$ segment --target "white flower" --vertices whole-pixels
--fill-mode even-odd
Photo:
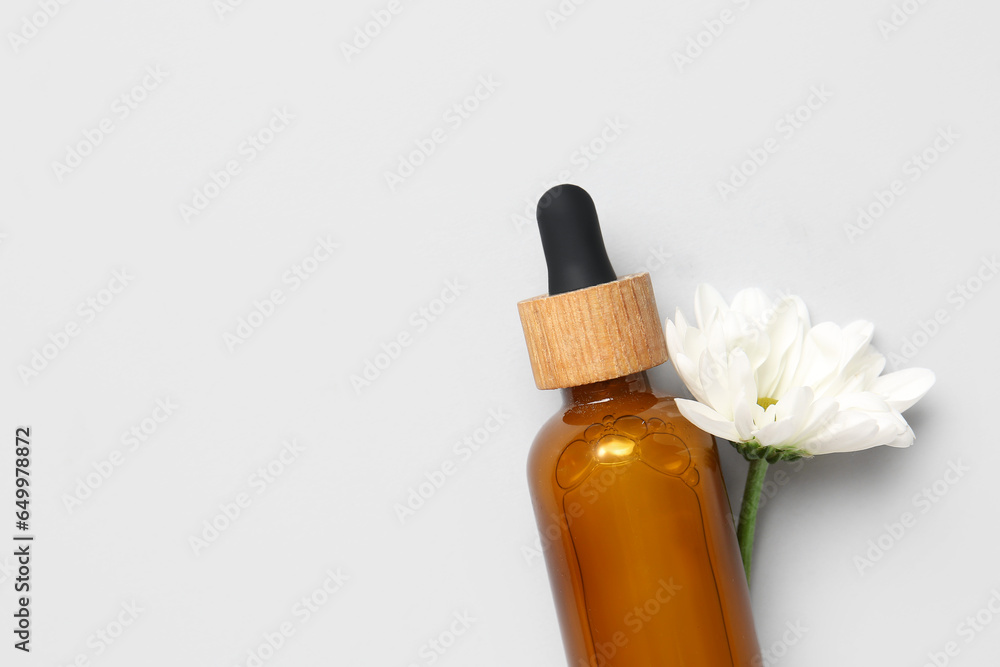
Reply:
[[[675,320],[665,322],[668,348],[674,367],[696,400],[676,399],[680,412],[700,429],[731,441],[747,456],[772,460],[838,452],[857,451],[881,445],[908,447],[915,438],[902,413],[928,392],[936,379],[930,370],[913,368],[880,376],[886,358],[871,346],[873,324],[860,320],[842,328],[830,322],[812,326],[803,301],[794,295],[771,300],[759,289],[742,290],[729,305],[713,287],[704,284],[697,289],[695,300],[696,327],[689,325],[678,309]]]

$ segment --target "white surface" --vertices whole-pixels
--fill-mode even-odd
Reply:
[[[999,4],[929,2],[886,40],[877,25],[893,13],[892,2],[586,2],[553,30],[546,17],[552,2],[410,2],[351,63],[339,46],[388,2],[245,2],[220,19],[210,0],[167,3],[69,2],[16,52],[7,37],[0,60],[4,80],[0,270],[4,316],[1,429],[11,447],[2,466],[3,541],[13,532],[13,432],[22,423],[33,428],[34,652],[14,655],[6,628],[3,664],[69,665],[81,655],[96,665],[248,665],[248,652],[287,621],[295,632],[265,665],[429,666],[428,644],[467,611],[476,621],[434,664],[542,667],[562,664],[562,651],[543,564],[524,555],[536,539],[523,468],[529,442],[560,399],[533,387],[514,302],[544,291],[545,274],[536,230],[517,224],[548,184],[568,179],[589,189],[598,203],[612,260],[621,274],[651,264],[662,316],[691,306],[695,284],[710,281],[729,296],[748,284],[801,294],[817,320],[872,319],[880,349],[894,353],[942,308],[949,320],[905,363],[935,369],[939,384],[908,416],[918,436],[914,448],[832,456],[794,470],[760,514],[753,599],[762,646],[780,642],[788,622],[808,628],[776,665],[921,665],[952,640],[961,651],[948,664],[986,665],[1000,653],[1000,618],[971,637],[959,627],[1000,589],[995,433],[999,279],[988,282],[961,310],[948,295],[1000,250],[997,227],[1000,94]],[[196,557],[188,539],[240,492],[253,500],[229,529]],[[448,460],[457,470],[416,515],[401,525],[393,506]],[[242,172],[188,225],[177,208],[232,159]],[[771,136],[779,148],[736,194],[722,202],[716,184]],[[230,352],[223,338],[274,288],[287,298],[247,342]],[[393,193],[383,174],[439,127],[447,140]],[[864,234],[850,241],[844,227],[896,178],[907,190]],[[60,183],[51,166],[106,117],[114,131]],[[78,335],[26,385],[16,370],[71,321],[81,325]],[[349,381],[399,333],[411,333],[411,344],[359,395]],[[735,19],[693,63],[679,72],[673,56],[726,8]],[[299,290],[281,277],[326,235],[341,246]],[[63,498],[116,449],[125,459],[88,499],[70,513]],[[861,575],[853,560],[908,510],[917,522]],[[950,126],[959,138],[916,182],[903,165]],[[151,415],[159,397],[180,406],[133,452],[120,435]],[[465,461],[452,447],[485,423],[492,408],[510,416],[479,452]],[[134,600],[144,611],[100,656],[91,636]],[[292,606],[323,584],[328,568],[350,577],[307,621]],[[252,162],[240,142],[268,124],[276,108],[295,117]],[[77,305],[100,292],[123,266],[134,278],[92,322]],[[924,513],[913,498],[959,461],[971,469]],[[813,86],[833,94],[789,139],[778,122],[808,99]],[[271,485],[251,477],[293,438],[304,449]],[[156,66],[167,73],[125,119],[116,101]],[[500,84],[460,125],[447,110],[477,90],[481,76]],[[416,322],[449,281],[459,281],[461,294],[425,329]],[[12,33],[39,8],[32,0],[6,2],[0,26]],[[722,452],[734,503],[746,466],[728,446]],[[576,151],[618,120],[605,151],[590,162]],[[0,608],[11,625],[13,581],[4,573]],[[671,367],[652,373],[663,388],[682,390]]]

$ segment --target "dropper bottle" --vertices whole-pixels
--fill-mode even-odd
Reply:
[[[549,293],[517,304],[537,388],[562,390],[563,406],[537,434],[528,461],[529,485],[570,667],[759,667],[762,663],[753,622],[750,600],[714,439],[681,417],[673,399],[652,389],[646,371],[668,360],[666,346],[648,272],[618,278],[607,255],[594,203],[584,190],[571,184],[551,188],[539,202],[537,217],[548,270]]]

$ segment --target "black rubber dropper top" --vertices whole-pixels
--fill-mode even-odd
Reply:
[[[614,281],[618,278],[607,255],[594,202],[588,193],[577,185],[565,184],[551,188],[540,199],[536,214],[548,270],[548,292],[550,296]]]

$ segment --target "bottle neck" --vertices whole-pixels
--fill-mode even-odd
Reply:
[[[652,394],[652,389],[646,372],[642,371],[621,377],[599,382],[562,389],[563,400],[565,405],[581,405],[601,403],[612,399],[630,395]]]

